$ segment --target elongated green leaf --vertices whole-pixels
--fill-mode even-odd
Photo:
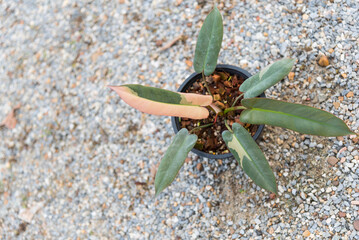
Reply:
[[[262,93],[267,89],[275,84],[281,80],[288,75],[293,66],[296,59],[284,58],[271,64],[253,76],[247,79],[240,87],[240,91],[245,93],[243,98],[250,98],[258,96]]]
[[[256,143],[246,129],[237,123],[232,124],[233,133],[227,130],[222,133],[222,136],[228,148],[243,169],[246,174],[259,186],[265,189],[274,193],[277,193],[277,189],[275,177],[264,155]]]
[[[218,55],[220,50],[223,37],[223,27],[222,16],[216,6],[206,18],[200,31],[197,41],[194,60],[194,68],[197,73],[201,73],[203,70],[206,77],[213,73],[217,64]]]
[[[209,106],[212,102],[212,97],[208,95],[204,95],[188,93],[182,93],[174,92],[162,89],[133,84],[127,84],[129,85],[117,86],[110,86],[127,104],[143,112],[156,115],[184,117],[195,119],[200,119],[207,118],[209,114],[208,110],[202,106]]]
[[[156,196],[172,183],[183,164],[189,152],[194,146],[197,140],[197,136],[193,134],[188,133],[187,129],[183,128],[176,135],[171,144],[167,150],[160,164],[155,177],[155,186]]]
[[[240,121],[252,124],[266,124],[290,129],[301,133],[322,136],[342,136],[350,134],[354,134],[342,120],[327,112],[319,109],[299,104],[294,104],[276,100],[261,98],[253,98],[249,99],[243,99],[241,102],[244,107],[248,108],[240,114]]]

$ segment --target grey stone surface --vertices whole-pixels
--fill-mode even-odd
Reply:
[[[359,172],[358,139],[353,136],[330,138],[303,135],[279,128],[266,127],[260,144],[276,176],[281,191],[274,200],[268,193],[255,186],[233,159],[216,160],[199,158],[191,154],[173,184],[158,197],[154,199],[153,173],[173,135],[169,118],[143,114],[129,107],[105,86],[136,83],[176,90],[183,80],[193,72],[188,61],[192,61],[197,37],[202,22],[212,7],[211,1],[188,0],[44,1],[27,0],[23,1],[0,1],[0,123],[15,105],[22,104],[16,113],[17,123],[15,129],[0,128],[0,238],[5,239],[265,239],[276,238],[293,239],[309,232],[312,239],[359,239],[353,224],[359,217]],[[337,1],[253,1],[225,1],[217,3],[224,18],[224,38],[218,62],[235,65],[246,69],[253,74],[271,62],[282,57],[294,57],[298,60],[293,71],[295,75],[293,81],[287,78],[265,92],[268,97],[318,107],[334,114],[345,121],[352,130],[359,132],[359,86],[358,82],[359,56],[359,4],[357,0]],[[184,39],[164,51],[159,49],[180,35],[185,35]],[[330,65],[322,68],[316,62],[323,54],[329,58]],[[335,156],[340,161],[332,167],[326,162],[327,156]],[[203,172],[196,168],[198,163],[203,164]],[[347,213],[345,217],[339,217],[339,212]]]

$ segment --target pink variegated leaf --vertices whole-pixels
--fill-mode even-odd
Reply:
[[[183,117],[195,119],[203,119],[208,117],[209,113],[207,109],[201,106],[209,106],[212,102],[212,97],[208,95],[204,95],[187,93],[182,93],[174,92],[162,89],[133,84],[127,84],[129,85],[115,86],[108,86],[113,90],[128,104],[132,107],[149,114],[169,116]]]

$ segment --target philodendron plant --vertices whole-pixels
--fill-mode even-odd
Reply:
[[[286,128],[305,134],[332,137],[354,134],[342,120],[325,111],[304,105],[296,104],[270,99],[256,97],[288,75],[295,63],[294,59],[286,58],[276,61],[242,83],[238,90],[240,94],[229,108],[223,109],[218,108],[215,103],[219,100],[214,98],[207,84],[208,78],[215,70],[223,36],[223,28],[222,17],[216,6],[209,14],[205,20],[199,34],[196,46],[194,61],[194,68],[196,72],[202,74],[202,84],[206,87],[208,95],[204,95],[192,93],[179,93],[157,88],[133,84],[118,86],[110,86],[127,104],[145,113],[195,119],[208,119],[210,110],[226,119],[227,114],[241,109],[240,122],[251,124],[264,124]],[[227,147],[247,175],[259,186],[274,193],[278,193],[275,177],[265,157],[247,129],[238,123],[230,124],[224,119],[227,130],[222,132],[222,137]],[[167,150],[160,164],[155,177],[155,188],[156,196],[172,183],[183,164],[189,152],[195,145],[198,139],[197,135],[193,134],[197,128],[204,128],[217,123],[213,121],[212,123],[196,127],[189,132],[186,128],[182,128],[176,135]],[[241,99],[239,106],[235,104]]]

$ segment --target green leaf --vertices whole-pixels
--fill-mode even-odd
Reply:
[[[342,136],[351,134],[355,134],[347,126],[342,120],[327,112],[319,109],[299,104],[289,103],[281,101],[262,98],[253,98],[249,99],[243,99],[241,102],[244,107],[248,108],[240,114],[240,121],[252,124],[266,124],[290,129],[301,133],[315,135],[331,137],[332,136]]]
[[[228,148],[243,169],[246,174],[260,187],[277,194],[277,189],[275,177],[264,155],[256,143],[246,129],[237,123],[232,124],[233,133],[227,130],[222,133],[222,136]]]
[[[194,64],[194,68],[197,73],[200,73],[204,71],[204,75],[208,76],[213,73],[217,64],[218,55],[220,50],[223,37],[223,27],[222,16],[216,6],[209,14],[206,18],[201,29],[198,37],[195,51]]]
[[[288,75],[293,66],[296,59],[284,58],[271,64],[253,76],[247,79],[240,87],[240,91],[245,93],[243,98],[250,98],[258,96],[262,93],[267,89],[275,84],[281,80]]]
[[[156,196],[172,183],[183,164],[189,152],[195,145],[198,137],[193,134],[189,134],[187,129],[183,128],[176,135],[173,140],[173,141],[167,150],[160,164],[155,177],[155,188]]]
[[[115,86],[110,86],[127,104],[143,112],[156,115],[184,117],[195,119],[203,119],[208,117],[209,113],[207,109],[200,106],[209,106],[212,102],[212,97],[208,95],[195,94],[191,93],[179,93],[157,88],[144,86],[136,84],[127,84],[129,85]]]

